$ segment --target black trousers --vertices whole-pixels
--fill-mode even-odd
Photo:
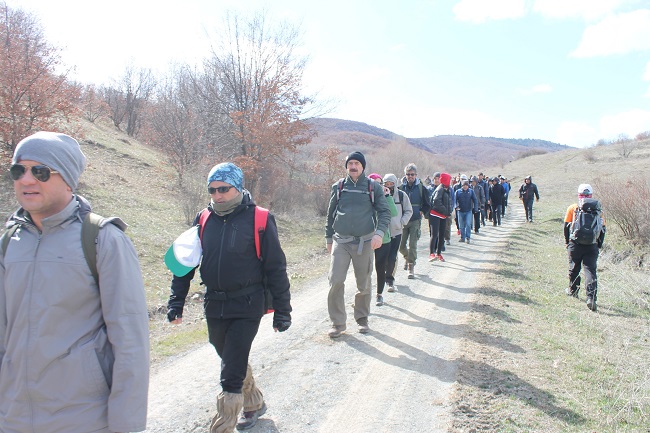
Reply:
[[[584,268],[584,273],[586,285],[586,297],[592,297],[596,301],[597,293],[597,263],[599,254],[599,250],[597,244],[589,245],[581,245],[574,242],[570,241],[567,248],[569,259],[569,282],[571,291],[576,292],[579,288],[581,280],[580,276],[581,268]]]
[[[501,204],[492,204],[491,206],[492,212],[492,216],[493,226],[501,225]]]
[[[375,267],[377,279],[377,294],[382,294],[383,292],[386,280],[386,276],[388,267],[389,256],[391,248],[391,242],[383,243],[380,248],[374,250],[375,260]],[[370,278],[369,283],[370,285]]]
[[[261,318],[250,318],[220,319],[207,317],[209,342],[213,345],[221,359],[221,371],[220,380],[223,391],[233,393],[241,393],[247,370],[248,361],[252,343],[259,329]]]
[[[430,254],[441,254],[445,239],[445,234],[447,226],[447,222],[446,219],[442,219],[434,216],[430,216],[429,220],[431,236],[430,237]]]
[[[473,213],[474,225],[474,231],[475,233],[479,233],[479,229],[481,225],[481,212],[480,210],[477,212]]]
[[[390,284],[394,284],[395,279],[394,275],[397,259],[397,255],[398,253],[402,235],[400,234],[391,238],[390,246],[390,250],[388,256],[388,262],[386,268],[386,273],[385,281]]]
[[[525,210],[526,220],[532,222],[533,220],[533,205],[534,201],[533,199],[529,199],[524,201],[523,202]]]

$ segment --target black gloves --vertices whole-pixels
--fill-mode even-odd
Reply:
[[[286,313],[281,313],[275,310],[273,320],[273,328],[278,330],[279,332],[283,332],[287,330],[291,325],[291,318],[290,314]]]
[[[180,311],[175,310],[177,309],[171,308],[168,310],[167,317],[168,321],[171,322],[177,319],[178,318],[182,318],[182,310]]]
[[[287,330],[291,325],[291,321],[274,321],[273,324],[273,328],[278,330],[279,332],[283,332]]]

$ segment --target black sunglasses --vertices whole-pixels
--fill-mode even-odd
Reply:
[[[14,164],[9,168],[10,176],[12,180],[16,181],[22,178],[26,174],[27,169],[31,169],[31,173],[33,177],[37,180],[41,182],[47,182],[50,178],[51,174],[58,174],[59,172],[54,170],[47,166],[43,165],[28,166],[20,164]]]
[[[214,194],[217,192],[221,194],[225,194],[226,193],[232,188],[234,188],[234,186],[222,186],[218,187],[208,187],[208,190],[209,194]]]

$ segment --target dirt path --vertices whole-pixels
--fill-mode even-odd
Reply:
[[[385,305],[379,308],[372,304],[370,322],[371,332],[364,335],[358,333],[352,315],[352,307],[348,307],[348,332],[336,341],[326,335],[329,325],[327,302],[328,285],[325,277],[316,280],[293,295],[293,324],[288,332],[273,333],[270,316],[265,317],[253,346],[251,361],[258,384],[264,393],[269,409],[250,432],[276,433],[311,432],[331,433],[348,432],[447,432],[451,423],[450,398],[455,380],[465,314],[471,308],[471,300],[481,274],[494,267],[512,229],[524,220],[515,208],[504,220],[501,227],[488,226],[472,237],[472,245],[461,244],[455,232],[445,254],[446,263],[428,263],[428,228],[423,225],[415,280],[408,280],[400,265],[396,281],[398,293],[385,293]],[[159,368],[151,377],[148,429],[150,433],[206,432],[215,407],[215,398],[220,390],[218,378],[220,362],[213,348],[208,344]],[[350,273],[346,286],[348,305],[353,304],[354,278]]]

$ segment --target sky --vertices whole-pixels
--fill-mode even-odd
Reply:
[[[264,10],[271,23],[287,22],[302,29],[300,52],[310,58],[302,78],[305,92],[336,103],[326,116],[362,122],[411,138],[451,134],[489,137],[542,139],[577,147],[587,147],[601,140],[612,140],[650,130],[650,0],[400,0],[185,0],[181,1],[119,0],[5,0],[9,6],[35,14],[43,27],[47,41],[60,48],[64,64],[75,68],[70,77],[83,83],[108,84],[121,76],[129,64],[165,74],[174,62],[198,64],[210,54],[211,37],[222,24],[227,10],[244,16]]]

